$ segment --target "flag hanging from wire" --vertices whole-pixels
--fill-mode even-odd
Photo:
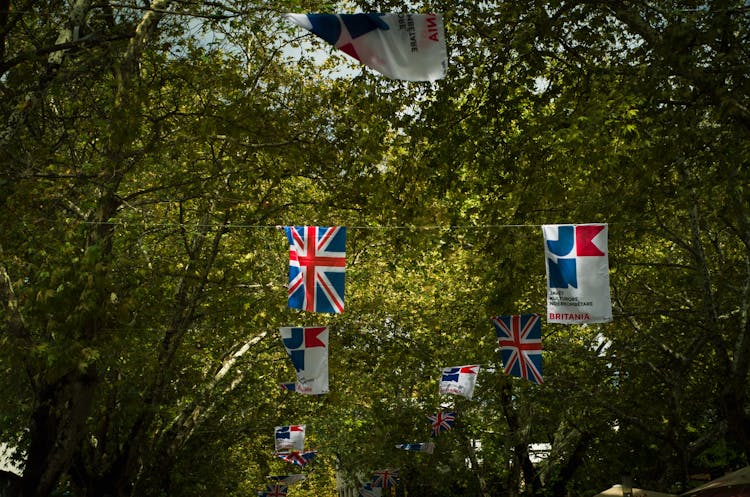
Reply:
[[[374,472],[373,479],[371,483],[372,487],[388,488],[392,488],[398,485],[398,478],[399,470],[395,469],[386,469],[384,470],[379,470]]]
[[[286,14],[286,18],[295,24],[309,31],[363,64],[391,79],[411,81],[435,81],[446,76],[448,62],[442,14],[389,13],[391,14],[358,13],[356,14]]]
[[[342,313],[344,309],[345,269],[346,262],[345,253],[346,227],[293,226],[284,226],[290,246],[290,266],[288,296],[288,307],[312,312],[333,313]]]
[[[290,450],[300,451],[304,450],[305,425],[291,425],[287,426],[275,426],[275,450],[278,452]]]
[[[542,384],[542,366],[541,321],[538,314],[525,314],[521,315],[499,316],[491,317],[495,327],[502,359],[505,366],[505,374],[529,380],[538,384]]]
[[[472,398],[476,383],[477,376],[480,368],[480,365],[468,365],[464,366],[452,367],[443,368],[439,385],[439,394],[454,394],[463,396],[469,399]]]
[[[278,452],[274,455],[290,463],[303,467],[311,461],[317,455],[317,451],[293,451],[289,452]]]
[[[289,485],[305,480],[306,476],[303,474],[291,474],[287,475],[269,475],[265,477],[269,479],[277,482],[284,485]]]
[[[307,395],[319,395],[329,392],[328,354],[329,331],[327,327],[281,327],[280,332],[283,344],[296,370],[297,380],[292,391]]]
[[[431,425],[431,436],[436,437],[441,432],[451,430],[455,422],[456,414],[457,413],[440,411],[433,415],[426,415]]]
[[[288,487],[285,485],[277,483],[273,484],[269,484],[266,486],[265,497],[286,497],[288,493]]]
[[[395,447],[402,450],[418,452],[425,452],[431,454],[434,452],[435,444],[431,442],[426,442],[424,443],[416,443],[396,444]]]
[[[612,321],[612,315],[609,282],[608,253],[608,226],[604,224],[581,224],[577,225],[543,225],[543,230],[547,278],[547,322],[573,324],[581,323],[598,323]]]
[[[382,497],[382,488],[378,487],[373,487],[372,484],[368,482],[362,486],[362,487],[359,491],[359,497]]]

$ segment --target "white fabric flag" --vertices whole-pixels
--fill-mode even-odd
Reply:
[[[582,224],[578,225],[543,225],[547,279],[547,321],[553,323],[564,323],[568,324],[608,322],[612,320],[612,315],[609,282],[608,251],[608,226],[604,224]]]
[[[308,395],[316,395],[328,393],[329,389],[328,362],[328,352],[329,332],[327,327],[281,327],[280,331],[283,344],[296,370],[297,380],[295,387],[296,392]]]
[[[443,368],[439,385],[439,394],[456,394],[471,399],[473,395],[477,377],[480,367],[479,365],[468,365],[464,366],[452,367]]]
[[[445,77],[448,63],[442,14],[423,14],[395,13],[383,14],[359,13],[357,14],[285,14],[287,18],[299,26],[308,30],[365,65],[392,79],[411,81],[434,81]]]
[[[296,451],[304,451],[305,425],[290,425],[288,426],[275,426],[275,449],[277,452]]]

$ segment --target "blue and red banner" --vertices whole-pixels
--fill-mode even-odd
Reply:
[[[328,357],[329,332],[327,327],[281,327],[280,331],[283,344],[296,370],[297,381],[293,388],[285,387],[300,394],[311,395],[319,395],[329,392]]]
[[[439,394],[454,394],[463,396],[469,399],[472,398],[480,365],[466,365],[463,366],[443,368],[439,385]]]
[[[399,13],[381,14],[367,13],[355,14],[286,14],[287,18],[299,26],[310,31],[330,44],[372,69],[391,79],[414,81],[435,81],[446,76],[448,62],[442,14],[421,14]]]
[[[543,225],[543,230],[548,287],[547,292],[547,321],[554,323],[598,323],[612,321],[612,315],[609,282],[608,251],[608,226],[604,224],[583,224],[579,225]]]

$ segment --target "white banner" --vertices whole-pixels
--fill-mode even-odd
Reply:
[[[373,14],[359,13],[357,14],[286,14],[287,18],[299,26],[308,30],[367,66],[392,79],[411,81],[434,81],[445,77],[448,63],[442,14],[413,14],[405,13]]]
[[[329,332],[327,327],[281,327],[280,331],[283,344],[296,370],[297,380],[294,388],[297,393],[308,395],[316,395],[328,393],[329,389],[328,360],[328,352]]]
[[[296,451],[304,451],[305,425],[290,425],[288,426],[275,426],[275,449],[277,452]]]
[[[543,225],[543,229],[547,278],[547,321],[551,323],[562,323],[571,324],[608,322],[612,320],[612,315],[609,282],[608,251],[608,226],[604,224],[582,224],[580,225]]]
[[[439,394],[454,394],[463,396],[469,399],[472,398],[480,365],[467,365],[465,366],[451,367],[443,368],[439,385]]]

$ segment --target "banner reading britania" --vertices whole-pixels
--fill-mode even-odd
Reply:
[[[583,224],[581,225],[542,225],[543,229],[548,287],[547,292],[548,322],[572,324],[610,322],[612,317],[609,283],[608,252],[608,226],[604,224]]]
[[[447,70],[447,54],[442,14],[420,14],[398,13],[380,14],[368,13],[356,14],[286,14],[287,18],[299,26],[306,29],[365,65],[392,79],[411,81],[434,81],[445,77]]]

